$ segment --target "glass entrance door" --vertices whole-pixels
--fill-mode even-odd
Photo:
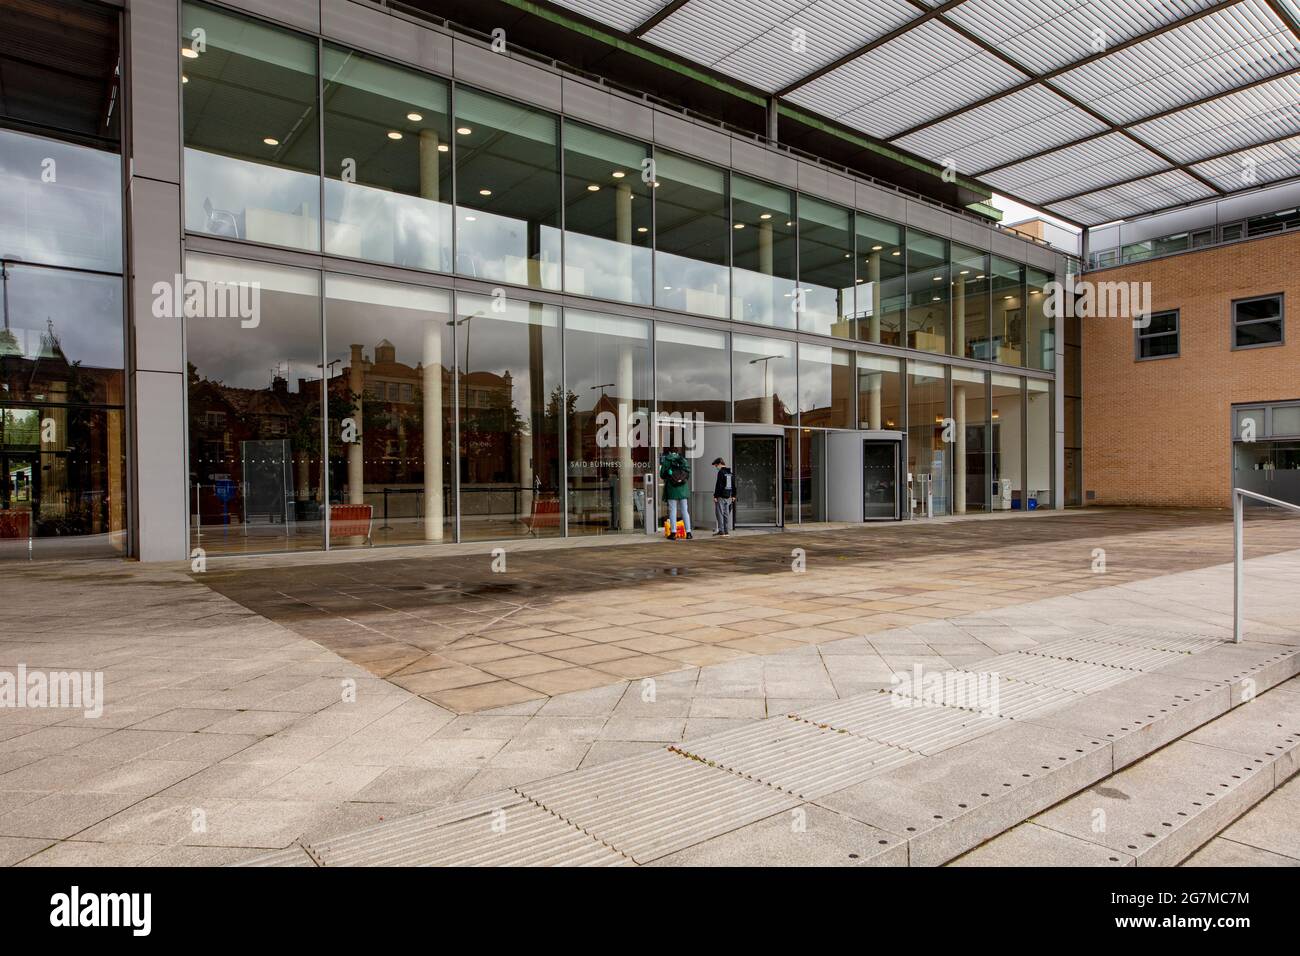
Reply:
[[[783,460],[782,437],[766,436],[733,436],[734,473],[736,486],[735,523],[737,527],[778,527],[782,525],[781,490],[781,468]]]
[[[863,520],[898,520],[898,495],[899,443],[894,441],[865,440],[863,447]]]

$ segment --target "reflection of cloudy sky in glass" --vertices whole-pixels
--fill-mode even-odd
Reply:
[[[0,255],[10,259],[116,272],[122,268],[121,225],[121,159],[112,153],[56,142],[0,129]],[[48,166],[56,181],[42,182],[42,173]]]
[[[297,392],[299,379],[320,379],[321,345],[319,301],[315,293],[319,283],[315,273],[277,266],[257,265],[220,257],[190,256],[187,260],[187,278],[194,279],[260,283],[260,323],[254,328],[242,328],[240,318],[191,318],[185,320],[187,361],[196,366],[199,377],[220,382],[228,386],[262,389],[269,387],[276,373],[287,380],[289,392]]]
[[[60,270],[10,265],[6,287],[9,332],[27,358],[39,355],[42,337],[51,323],[69,362],[80,362],[84,368],[124,369],[122,280],[116,277],[81,274]]]
[[[341,360],[331,373],[336,375],[349,364],[352,344],[362,345],[367,359],[375,361],[375,345],[386,338],[395,348],[395,361],[413,367],[422,364],[425,333],[429,322],[437,323],[442,339],[442,365],[449,370],[451,363],[450,295],[442,291],[349,277],[326,276],[327,353],[329,361]]]
[[[462,372],[488,371],[501,376],[509,370],[512,377],[512,400],[518,409],[525,411],[531,408],[529,322],[542,324],[543,381],[545,397],[548,402],[560,379],[559,313],[556,307],[535,305],[510,299],[504,312],[493,312],[491,298],[471,295],[458,295],[457,346]]]
[[[660,324],[657,328],[656,355],[657,396],[660,402],[694,403],[699,404],[727,402],[730,396],[730,388],[725,333]]]

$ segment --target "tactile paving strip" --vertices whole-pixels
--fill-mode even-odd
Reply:
[[[803,721],[788,718],[784,720],[770,720],[705,739],[676,745],[682,752],[737,774],[772,786],[805,799],[812,799],[863,780],[872,774],[916,758],[919,754],[832,728],[822,728]]]
[[[1155,669],[1182,659],[1187,655],[1178,652],[1113,643],[1087,638],[1070,638],[1050,642],[1019,651],[1023,654],[1069,660],[1134,671],[1143,672]]]
[[[514,789],[590,835],[643,864],[673,852],[799,805],[802,801],[789,794],[676,752],[660,751],[543,781],[519,785]]]
[[[1115,667],[1101,666],[1095,663],[1017,652],[1001,656],[987,668],[1003,679],[1028,683],[1086,694],[1098,691],[1135,677],[1137,672]]]
[[[1010,719],[1023,719],[1081,699],[1081,695],[1067,690],[1016,680],[999,680],[997,686],[997,696],[996,707],[991,710],[997,716]],[[990,672],[952,671],[934,672],[959,683],[964,682],[966,687],[977,686],[982,675],[987,683]],[[986,704],[978,702],[967,705],[960,702],[949,705],[969,713],[984,713],[990,709]],[[897,692],[924,701],[928,700],[925,686],[921,688],[897,688]],[[945,692],[940,698],[946,701],[960,701],[960,696]]]
[[[403,818],[308,847],[325,866],[534,866],[539,865],[606,866],[630,865],[631,860],[515,793],[507,791],[456,806]]]
[[[1186,654],[1191,654],[1226,643],[1224,638],[1187,632],[1177,632],[1133,626],[1100,625],[1079,631],[1071,635],[1071,639],[1076,638]]]
[[[928,705],[918,700],[883,693],[848,699],[799,711],[796,716],[818,726],[824,726],[921,754],[932,754],[1008,725],[1006,721],[995,716],[986,716],[963,709]]]

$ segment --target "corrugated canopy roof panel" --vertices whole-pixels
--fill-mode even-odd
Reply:
[[[987,183],[991,188],[1082,224],[1096,224],[1300,176],[1296,145],[1300,132],[1300,0],[781,0],[552,0],[563,7],[857,131]]]

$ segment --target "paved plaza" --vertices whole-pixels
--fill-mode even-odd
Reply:
[[[1036,645],[1084,624],[1121,622],[1224,635],[1229,619],[1231,524],[1221,513],[1089,510],[1078,512],[743,536],[731,541],[622,541],[611,546],[506,548],[506,571],[495,572],[489,547],[358,553],[326,563],[299,555],[211,562],[207,571],[120,563],[10,566],[0,586],[10,628],[0,639],[0,669],[102,670],[107,702],[99,718],[53,709],[0,710],[0,863],[220,864],[374,824],[749,725],[754,721],[887,687],[896,670],[952,667]],[[1246,612],[1252,633],[1278,636],[1293,631],[1300,564],[1292,523],[1252,519],[1247,535],[1253,589]]]

